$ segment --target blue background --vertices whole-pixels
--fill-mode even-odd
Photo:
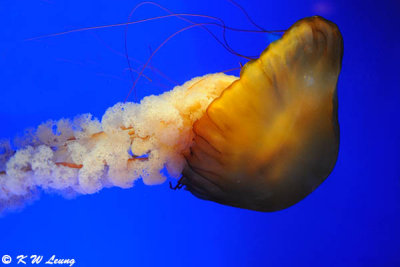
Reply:
[[[199,200],[185,191],[171,191],[167,184],[148,187],[139,182],[130,190],[114,188],[69,200],[56,195],[43,194],[40,200],[18,212],[0,218],[0,255],[39,254],[49,258],[53,253],[62,258],[75,258],[78,266],[400,266],[400,132],[399,122],[400,86],[399,1],[380,1],[318,0],[242,1],[242,4],[257,23],[268,29],[286,29],[298,19],[318,13],[338,24],[343,35],[345,51],[338,88],[341,143],[338,162],[331,176],[311,195],[291,208],[276,213],[263,213],[239,209]],[[24,129],[49,119],[70,118],[78,114],[89,112],[100,118],[106,108],[124,99],[132,83],[124,56],[124,28],[113,28],[76,33],[33,41],[23,41],[27,38],[79,28],[125,22],[136,1],[76,0],[47,0],[27,1],[1,0],[0,6],[0,138],[11,138]],[[237,67],[246,61],[228,53],[201,29],[193,29],[177,36],[157,53],[151,64],[179,84],[192,77]],[[128,43],[130,55],[142,63],[165,37],[188,24],[173,18],[129,27]],[[226,24],[236,27],[253,28],[242,13],[226,0],[205,1],[159,0],[161,4],[176,12],[208,14],[223,18]],[[258,55],[273,36],[262,34],[228,33],[228,40],[236,50],[247,55]],[[139,97],[168,90],[175,85],[154,72],[146,70],[153,83],[141,78],[137,88]],[[154,7],[148,6],[138,11],[134,19],[165,14]]]

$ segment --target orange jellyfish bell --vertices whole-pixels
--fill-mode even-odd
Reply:
[[[227,87],[208,107],[205,113],[193,126],[195,136],[190,151],[185,155],[187,162],[181,181],[191,193],[200,198],[232,206],[261,211],[272,211],[284,209],[298,202],[309,194],[326,179],[333,169],[337,158],[339,146],[339,129],[337,113],[337,82],[340,71],[343,51],[343,41],[337,26],[331,22],[317,16],[300,20],[287,30],[281,39],[269,45],[258,58],[247,63],[241,71],[240,78]]]

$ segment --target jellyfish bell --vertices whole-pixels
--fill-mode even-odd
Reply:
[[[210,104],[202,117],[193,124],[194,140],[189,153],[184,154],[187,161],[181,182],[192,193],[199,198],[237,207],[261,211],[273,211],[286,208],[296,203],[308,195],[327,178],[333,169],[337,158],[339,146],[339,127],[337,113],[337,99],[336,86],[341,67],[343,44],[341,35],[336,25],[320,17],[316,16],[299,20],[278,40],[268,46],[258,59],[248,62],[241,71],[240,78],[224,90],[221,95]]]

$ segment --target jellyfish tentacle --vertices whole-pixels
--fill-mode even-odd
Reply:
[[[183,175],[178,181],[176,185],[174,186],[173,186],[171,181],[170,180],[169,185],[170,189],[175,190],[177,190],[183,188],[184,184],[182,182],[184,179]]]
[[[267,31],[262,27],[260,26],[256,23],[254,21],[248,13],[245,8],[243,8],[240,4],[235,1],[231,0],[226,0],[229,2],[234,5],[239,9],[241,10],[241,11],[246,17],[251,24],[257,28],[262,31]]]

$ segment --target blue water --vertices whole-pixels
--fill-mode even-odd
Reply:
[[[40,200],[18,212],[0,218],[0,255],[42,255],[47,258],[54,254],[60,258],[74,258],[77,266],[400,266],[400,129],[399,125],[400,83],[399,67],[400,51],[398,34],[400,6],[399,1],[351,1],[315,0],[245,1],[241,2],[255,22],[268,29],[285,29],[300,18],[317,14],[324,16],[338,24],[344,39],[343,66],[338,86],[341,141],[338,162],[331,176],[311,195],[296,205],[280,212],[262,213],[229,207],[197,199],[185,191],[171,191],[167,184],[149,187],[139,183],[132,189],[106,189],[95,195],[81,196],[73,200],[66,200],[59,196],[44,194]],[[1,1],[0,5],[0,138],[10,138],[29,126],[35,126],[48,119],[71,118],[78,114],[90,112],[99,118],[107,108],[124,99],[132,83],[124,55],[124,27],[76,33],[32,41],[23,41],[28,38],[79,28],[124,22],[137,1],[73,0]],[[201,29],[195,29],[178,35],[157,53],[151,64],[177,83],[182,83],[192,77],[237,67],[246,61],[230,54]],[[168,19],[129,27],[128,44],[130,56],[141,62],[170,34],[188,24],[173,19]],[[246,28],[252,27],[240,10],[225,0],[204,1],[162,0],[158,2],[178,13],[199,13],[222,17],[227,25]],[[246,55],[258,55],[274,36],[228,32],[227,38],[234,49]],[[150,71],[145,72],[153,82],[141,78],[137,88],[138,97],[170,90],[175,84]],[[155,7],[143,7],[133,18],[138,19],[165,14]]]

